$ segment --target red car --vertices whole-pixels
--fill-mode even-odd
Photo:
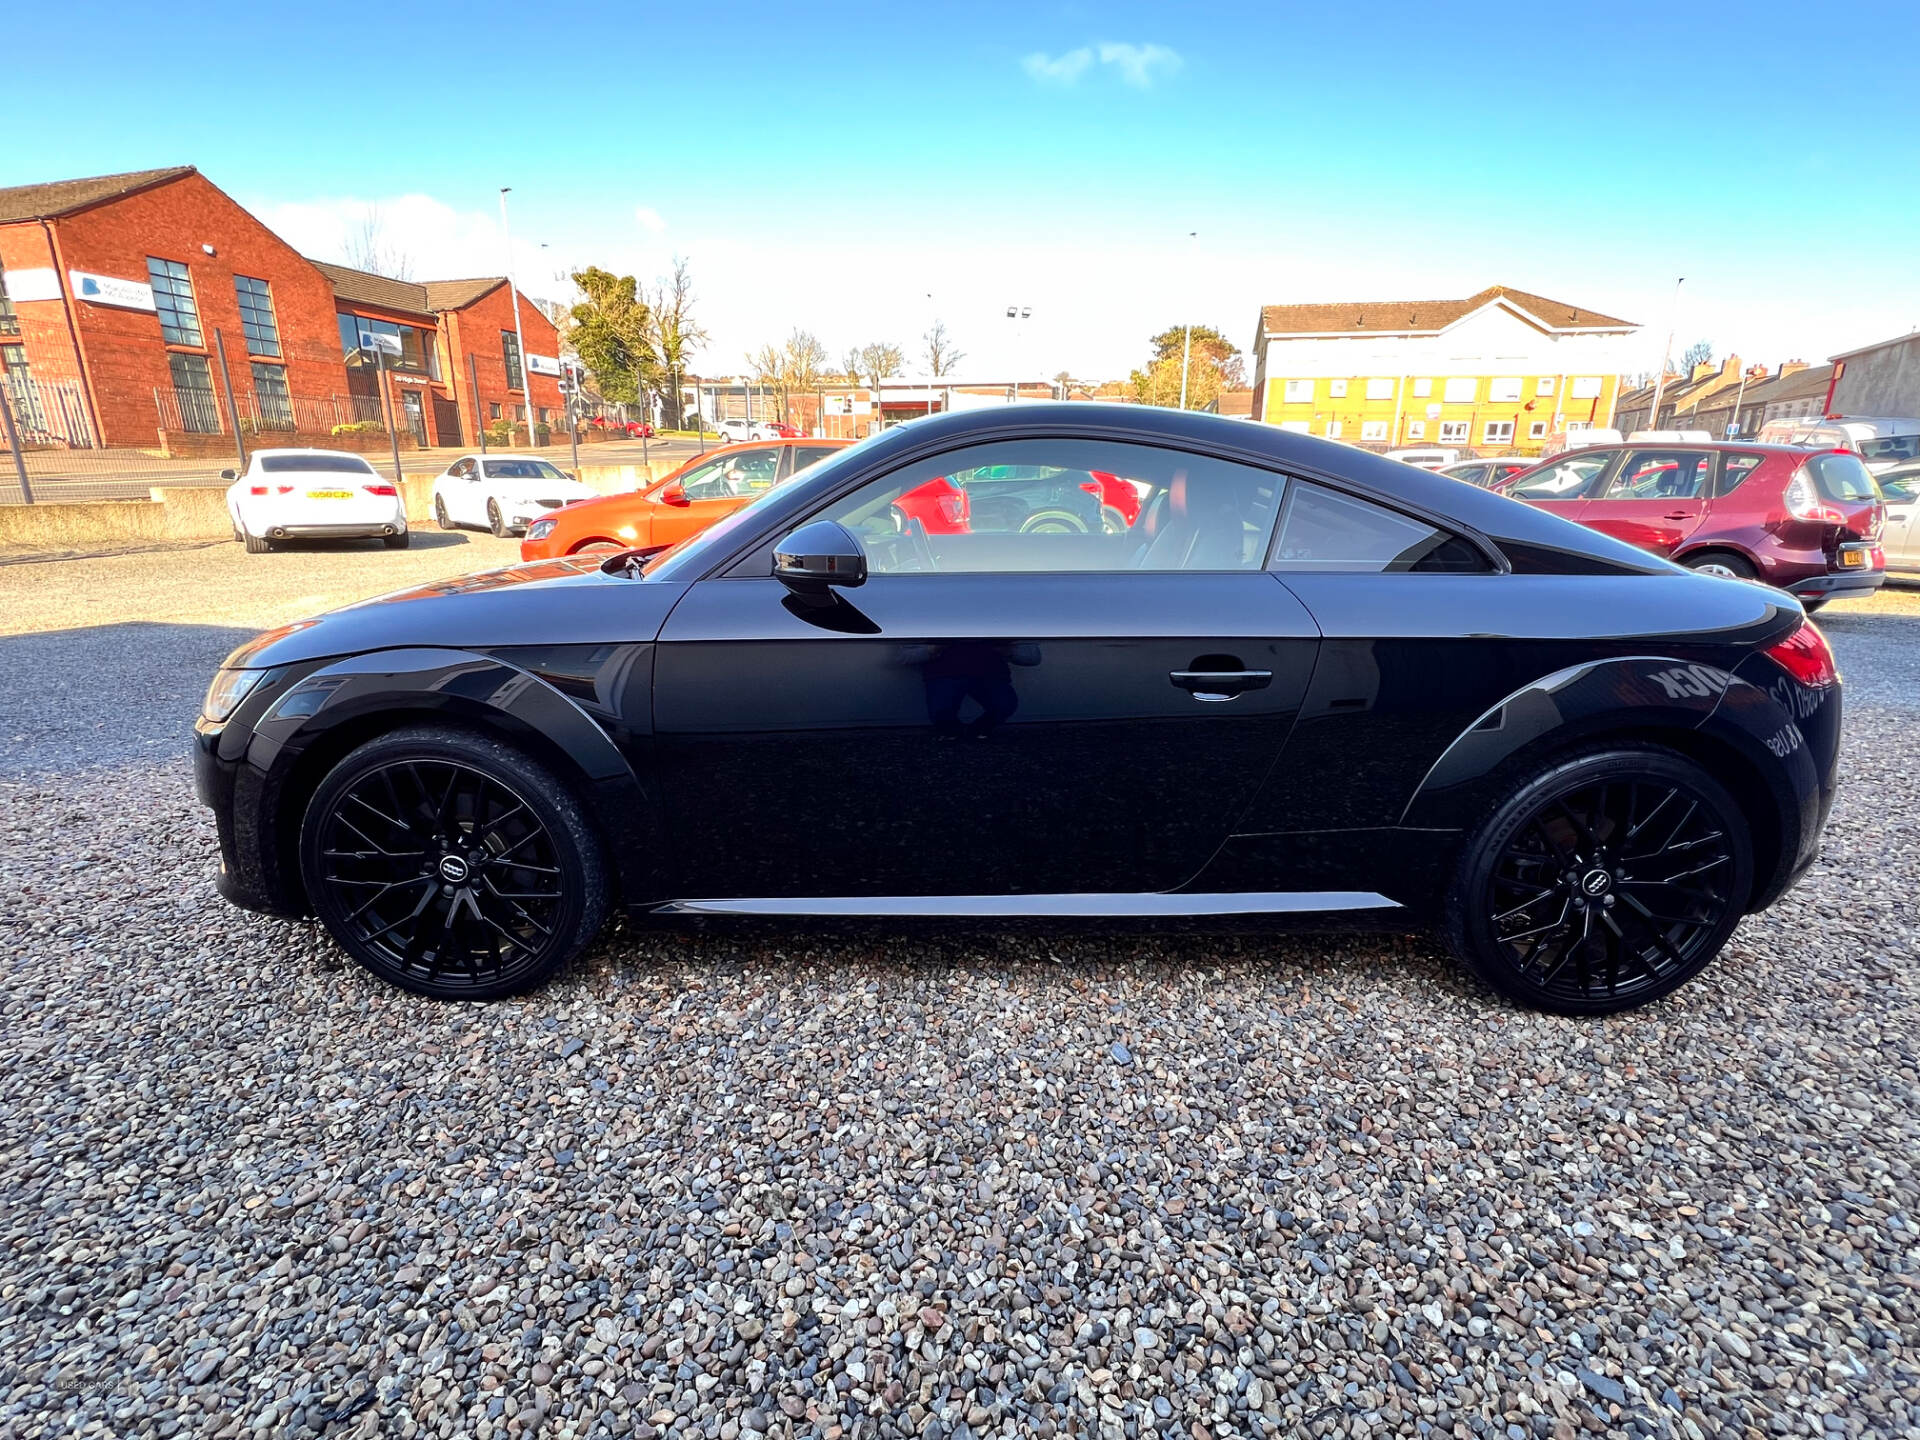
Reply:
[[[928,535],[968,533],[974,531],[1114,533],[1131,528],[1141,513],[1140,491],[1129,481],[1108,472],[1059,470],[1048,467],[995,466],[931,480],[899,496],[893,503],[904,521],[916,521]]]
[[[584,423],[589,427],[609,435],[625,434],[628,438],[653,438],[656,434],[654,426],[649,422],[629,421],[625,422],[601,416],[593,416]]]
[[[1885,560],[1881,542],[1885,511],[1876,482],[1852,451],[1738,443],[1649,443],[1586,448],[1566,453],[1490,487],[1702,572],[1765,582],[1798,596],[1810,611],[1835,598],[1869,596],[1885,582]]]

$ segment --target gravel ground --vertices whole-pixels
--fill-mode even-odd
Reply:
[[[241,631],[483,554],[481,550],[245,559],[218,551],[0,568],[0,629],[68,632],[0,639],[0,954],[0,1435],[877,1436],[1636,1435],[1920,1435],[1920,778],[1911,737],[1920,701],[1920,595],[1897,595],[1823,615],[1853,686],[1843,791],[1823,864],[1782,905],[1742,926],[1723,961],[1673,999],[1617,1021],[1584,1024],[1513,1011],[1458,978],[1425,941],[891,940],[610,933],[581,967],[539,995],[480,1008],[436,1006],[365,979],[307,926],[241,915],[212,894],[213,838],[177,749],[208,668]],[[76,739],[39,733],[63,705],[86,716]],[[96,698],[70,680],[105,672],[125,691]]]

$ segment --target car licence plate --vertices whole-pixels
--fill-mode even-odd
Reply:
[[[1875,547],[1865,544],[1849,544],[1840,547],[1838,558],[1839,569],[1858,569],[1879,568]]]
[[[347,499],[352,498],[352,491],[334,489],[336,490],[310,490],[306,492],[306,497],[310,499]]]

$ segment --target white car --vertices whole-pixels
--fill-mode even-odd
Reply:
[[[747,442],[761,437],[757,436],[755,422],[742,418],[735,417],[719,421],[715,428],[723,440],[729,443]]]
[[[461,527],[485,527],[498,537],[524,532],[532,522],[548,512],[578,500],[597,498],[598,493],[542,458],[469,455],[452,462],[433,482],[433,511],[436,524],[443,530]]]
[[[282,540],[308,538],[381,538],[388,548],[406,548],[411,542],[402,498],[395,483],[379,474],[367,460],[358,454],[313,449],[266,449],[254,451],[244,473],[221,471],[221,478],[232,480],[225,497],[234,533],[250,553],[266,553]]]

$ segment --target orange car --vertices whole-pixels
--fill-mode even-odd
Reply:
[[[741,443],[689,460],[647,489],[572,503],[532,523],[521,545],[522,560],[544,560],[594,550],[618,550],[673,544],[706,528],[727,514],[814,463],[855,442],[842,439],[805,439]]]

